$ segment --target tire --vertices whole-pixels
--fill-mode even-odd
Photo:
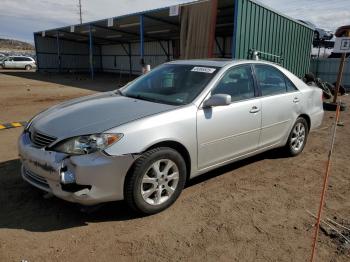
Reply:
[[[322,87],[324,97],[327,99],[328,99],[332,98],[332,94],[330,89],[326,86],[325,85],[323,89]]]
[[[165,147],[158,147],[145,152],[137,159],[132,169],[125,182],[124,195],[127,204],[136,212],[148,215],[158,213],[172,205],[179,196],[184,187],[186,179],[186,165],[183,158],[176,150]],[[166,171],[166,167],[171,167]],[[154,171],[158,169],[158,173]]]
[[[25,67],[25,71],[26,70],[28,71],[32,69],[32,66],[30,65],[26,65]]]
[[[339,87],[339,91],[341,95],[342,95],[346,94],[346,90],[343,85],[340,84]],[[334,94],[335,92],[336,83],[337,82],[333,83],[334,89]]]
[[[327,101],[323,102],[323,109],[326,111],[336,111],[337,105],[336,103],[330,102],[325,102]],[[342,102],[340,105],[340,111],[345,111],[347,109],[347,105],[346,104]]]
[[[294,124],[292,129],[288,138],[287,144],[285,146],[285,150],[288,155],[292,156],[296,156],[302,152],[305,146],[307,140],[309,129],[307,122],[304,118],[300,117],[299,117]],[[302,144],[297,144],[297,143],[301,143]]]
[[[0,69],[4,69],[4,66],[2,65],[0,65]]]

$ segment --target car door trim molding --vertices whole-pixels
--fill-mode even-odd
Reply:
[[[257,129],[253,129],[249,131],[238,133],[240,134],[231,135],[218,139],[217,139],[200,144],[201,147],[217,142],[229,139],[230,138],[236,137],[247,134],[254,132],[255,132],[261,129],[262,128],[255,128]]]
[[[283,121],[277,122],[273,124],[262,127],[261,126],[261,130],[275,126],[281,124],[286,123],[291,121],[291,119],[287,119],[289,120],[285,120]]]

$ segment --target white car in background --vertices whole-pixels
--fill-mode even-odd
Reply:
[[[298,20],[301,22],[307,25],[312,28],[313,28],[314,32],[314,40],[331,40],[333,37],[333,33],[331,31],[316,27],[316,25],[309,21],[302,20]]]
[[[34,68],[36,68],[36,64],[35,60],[31,57],[27,56],[10,56],[2,60],[0,60],[0,69],[6,68],[7,69],[20,69],[31,70]]]

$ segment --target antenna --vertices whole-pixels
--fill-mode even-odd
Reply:
[[[82,7],[81,0],[79,0],[78,6],[79,10],[80,24],[82,24]]]

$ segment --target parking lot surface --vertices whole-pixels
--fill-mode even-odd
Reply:
[[[305,151],[297,157],[287,159],[278,149],[217,169],[191,181],[175,204],[170,208],[159,214],[147,217],[136,217],[123,202],[109,203],[94,212],[81,212],[79,207],[55,198],[45,199],[43,193],[21,180],[16,141],[23,128],[0,130],[0,261],[180,261],[308,261],[310,254],[314,220],[305,210],[317,211],[329,145],[334,112],[326,112],[322,127],[311,133]],[[42,75],[34,72],[0,71],[0,124],[15,121],[25,121],[35,114],[50,106],[69,99],[102,91],[113,90],[122,82],[129,81],[115,76],[97,76],[93,82],[85,75]],[[348,110],[340,115],[345,126],[338,129],[324,215],[346,225],[350,222],[350,167],[350,116]],[[350,249],[343,249],[339,242],[321,233],[317,250],[317,261],[350,261]],[[350,97],[341,97],[344,102],[350,103]]]

